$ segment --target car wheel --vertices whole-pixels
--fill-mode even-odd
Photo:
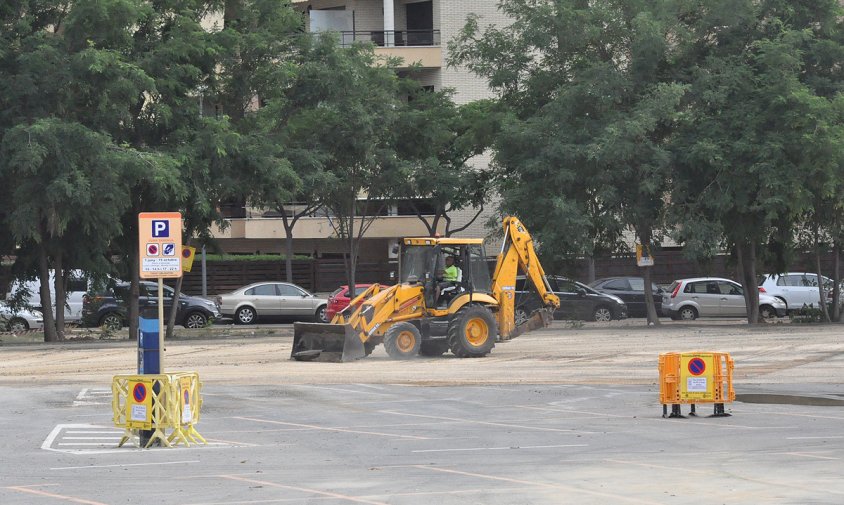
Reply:
[[[776,312],[774,308],[769,305],[764,305],[760,307],[759,314],[761,318],[766,320],[776,317]]]
[[[247,307],[241,307],[237,312],[235,316],[235,320],[237,324],[252,324],[255,322],[257,315],[254,309],[251,307],[245,306]]]
[[[612,313],[610,309],[606,307],[602,306],[595,309],[593,316],[593,320],[599,322],[607,322],[612,320]]]
[[[28,330],[29,328],[27,321],[21,318],[15,317],[10,320],[8,324],[9,331],[15,334],[24,332]]]
[[[697,310],[693,307],[689,306],[684,306],[679,311],[679,318],[686,321],[695,320],[698,316]]]
[[[119,314],[111,312],[107,314],[100,319],[99,326],[107,330],[120,330],[123,326],[123,318]]]
[[[194,312],[187,315],[184,322],[183,327],[191,329],[203,328],[208,324],[208,319],[203,313],[199,312]]]
[[[329,322],[327,316],[327,306],[323,305],[318,308],[315,313],[315,320],[318,322],[325,323]]]

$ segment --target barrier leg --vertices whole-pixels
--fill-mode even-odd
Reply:
[[[697,416],[696,411],[696,406],[695,404],[691,404],[690,408],[691,407],[689,415],[691,417],[695,417]]]
[[[679,404],[676,404],[672,405],[672,411],[669,417],[670,418],[684,418],[686,417],[681,414],[681,408]]]
[[[732,415],[730,414],[725,412],[724,404],[722,403],[715,403],[714,406],[714,414],[708,417],[729,417]]]

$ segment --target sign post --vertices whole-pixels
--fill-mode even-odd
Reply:
[[[163,354],[164,350],[164,278],[177,278],[182,276],[182,221],[180,213],[170,212],[139,213],[139,273],[141,279],[157,279],[158,288],[157,313],[157,321],[142,313],[139,322],[139,331],[138,374],[162,374],[164,370]],[[139,432],[141,445],[146,446],[153,435],[153,431],[146,429]],[[170,310],[178,310],[174,305]],[[156,383],[155,387],[161,387]]]
[[[158,370],[141,369],[138,373],[162,373],[164,368],[163,358],[164,320],[164,313],[163,278],[178,278],[182,276],[182,221],[180,213],[171,212],[153,213],[139,213],[139,236],[140,278],[145,279],[158,279]]]

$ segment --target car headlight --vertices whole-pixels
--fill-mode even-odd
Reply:
[[[617,303],[622,305],[624,304],[623,300],[619,297],[615,295],[607,295]]]

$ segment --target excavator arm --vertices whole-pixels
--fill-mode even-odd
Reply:
[[[504,238],[501,251],[498,257],[492,280],[493,297],[499,302],[498,321],[500,340],[509,340],[518,336],[526,331],[549,326],[553,318],[553,312],[560,304],[559,299],[551,290],[535,251],[532,238],[520,221],[514,217],[506,217],[503,222]],[[534,313],[529,320],[517,327],[515,323],[515,290],[516,278],[519,272],[524,273],[527,281],[533,285],[542,302],[543,307]]]

